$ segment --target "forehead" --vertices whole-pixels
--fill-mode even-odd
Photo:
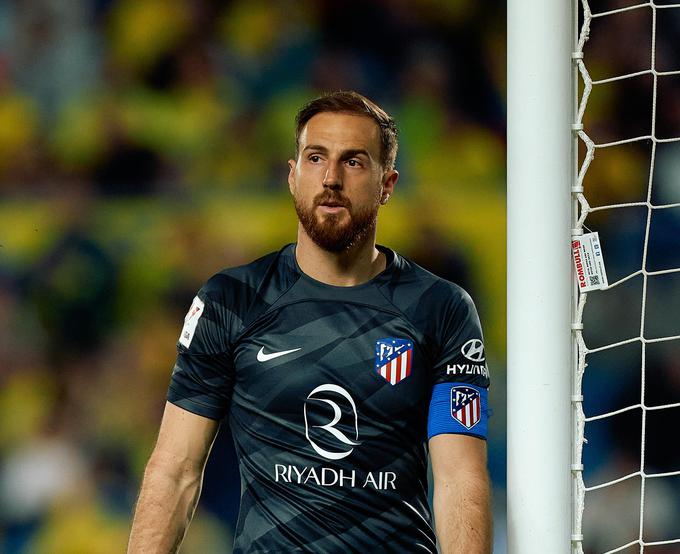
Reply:
[[[304,149],[306,145],[320,145],[330,149],[334,148],[341,149],[366,149],[374,158],[379,159],[381,143],[379,126],[373,119],[367,116],[343,113],[323,112],[312,117],[307,123],[301,132],[299,142],[300,150]]]

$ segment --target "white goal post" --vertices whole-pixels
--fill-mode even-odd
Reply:
[[[571,427],[571,305],[572,287],[570,249],[572,158],[573,84],[571,53],[574,35],[573,22],[574,6],[571,0],[508,0],[507,78],[508,115],[507,240],[507,273],[508,431],[507,502],[508,552],[512,554],[568,554],[571,550],[571,477],[570,473]]]

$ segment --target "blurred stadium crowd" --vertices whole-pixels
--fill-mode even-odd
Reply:
[[[0,553],[109,553],[122,551],[143,467],[154,442],[183,317],[198,286],[220,268],[248,261],[295,239],[295,218],[286,187],[287,159],[293,152],[293,115],[300,105],[323,90],[357,89],[394,114],[400,129],[398,193],[382,214],[378,239],[437,273],[463,285],[475,296],[484,326],[493,381],[490,463],[494,486],[498,552],[503,552],[505,465],[505,107],[505,2],[464,0],[231,0],[17,0],[0,5]],[[239,486],[226,428],[218,439],[207,472],[201,503],[183,552],[229,552]],[[645,200],[651,159],[650,141],[599,150],[586,179],[586,193],[593,206]],[[638,62],[648,69],[651,28],[646,9],[598,21],[585,55],[595,79],[627,72]],[[585,123],[597,142],[649,133],[651,76],[595,88]],[[641,268],[647,210],[643,206],[594,213],[585,223],[601,235],[611,282]],[[642,278],[609,292],[592,294],[585,316],[587,342],[596,346],[639,334]],[[600,413],[640,395],[640,345],[636,352],[592,358],[586,379],[586,412]],[[586,429],[588,477],[610,476],[639,461],[639,416],[636,421]],[[657,335],[678,334],[679,277],[670,275],[649,281],[646,328]],[[680,267],[680,209],[654,212],[648,244],[648,269]],[[680,202],[680,151],[670,142],[657,149],[652,200],[658,203]],[[678,348],[668,346],[648,353],[648,390],[680,400]],[[670,78],[659,84],[657,132],[680,137],[680,79]],[[627,517],[615,519],[605,507],[591,500],[592,553],[631,528]],[[654,414],[668,419],[650,427],[650,460],[680,469],[679,447],[662,439],[676,415],[671,409]],[[660,60],[680,70],[677,9],[674,18],[659,20]],[[678,483],[660,487],[657,513],[678,506]],[[654,533],[672,533],[673,522],[659,515]]]

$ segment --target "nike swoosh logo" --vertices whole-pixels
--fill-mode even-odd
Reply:
[[[290,350],[283,351],[266,354],[264,352],[264,347],[262,347],[257,354],[257,360],[260,362],[265,362],[282,356],[296,352],[303,348],[298,348]]]

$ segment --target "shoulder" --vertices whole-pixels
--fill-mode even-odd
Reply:
[[[431,341],[433,346],[437,351],[450,340],[474,330],[478,336],[481,332],[481,324],[476,307],[469,293],[459,285],[434,274],[405,257],[395,254],[393,271],[390,279],[383,288],[383,292],[411,325]]]
[[[462,309],[468,312],[470,308],[474,309],[474,303],[469,293],[459,285],[436,275],[405,257],[395,253],[394,263],[395,267],[394,277],[391,283],[395,301],[400,303],[399,296],[406,294],[407,300],[415,300],[410,305],[417,307],[418,311],[428,311],[440,314],[442,310],[448,311]]]
[[[267,273],[268,269],[273,265],[281,252],[272,252],[253,261],[243,265],[223,269],[212,276],[208,279],[202,288],[207,294],[219,294],[225,290],[234,287],[240,288],[257,286]]]
[[[259,298],[269,296],[267,289],[271,287],[279,288],[288,286],[296,277],[290,261],[290,245],[286,245],[279,251],[270,253],[244,265],[224,269],[210,277],[200,290],[199,295],[232,311],[244,312]],[[278,294],[278,290],[272,294]]]

